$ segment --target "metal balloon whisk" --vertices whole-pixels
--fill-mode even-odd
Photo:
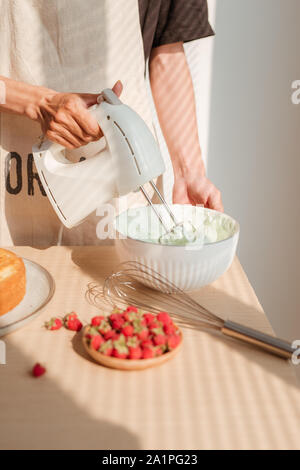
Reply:
[[[154,270],[138,262],[126,262],[120,264],[117,271],[106,278],[103,285],[95,283],[89,284],[86,296],[89,302],[101,308],[104,300],[115,306],[121,306],[134,305],[144,310],[156,313],[166,311],[176,318],[179,324],[206,330],[216,330],[223,334],[252,344],[280,357],[291,358],[294,350],[288,342],[247,327],[231,321],[226,321],[210,311],[165,277]]]

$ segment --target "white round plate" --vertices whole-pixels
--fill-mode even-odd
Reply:
[[[50,274],[46,269],[30,260],[23,258],[26,271],[26,293],[23,299],[16,307],[0,317],[0,337],[5,335],[25,325],[36,317],[41,313],[41,309],[47,304],[54,294],[55,286],[54,280]]]

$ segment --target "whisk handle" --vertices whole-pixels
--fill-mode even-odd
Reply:
[[[259,347],[271,353],[283,358],[287,359],[291,358],[295,350],[289,343],[283,340],[266,334],[250,328],[231,321],[225,321],[224,325],[221,330],[224,335],[232,337],[250,343]]]

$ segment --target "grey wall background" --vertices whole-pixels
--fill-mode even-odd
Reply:
[[[222,191],[226,212],[235,217],[241,224],[241,234],[238,252],[239,258],[276,333],[288,339],[300,339],[300,248],[300,197],[299,193],[300,159],[300,106],[291,103],[291,82],[300,78],[300,30],[299,26],[300,0],[208,0],[211,21],[217,36],[186,44],[186,50],[194,82],[197,103],[200,137],[209,177]]]

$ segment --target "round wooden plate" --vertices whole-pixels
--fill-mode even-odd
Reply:
[[[157,357],[148,359],[133,360],[127,359],[121,359],[114,357],[105,355],[89,347],[86,336],[85,335],[90,325],[87,325],[83,331],[83,344],[85,349],[90,356],[97,362],[104,366],[111,368],[122,370],[141,370],[152,367],[157,366],[164,363],[173,358],[177,354],[180,349],[182,345],[183,339],[182,331],[179,328],[181,340],[177,347],[174,349]]]

